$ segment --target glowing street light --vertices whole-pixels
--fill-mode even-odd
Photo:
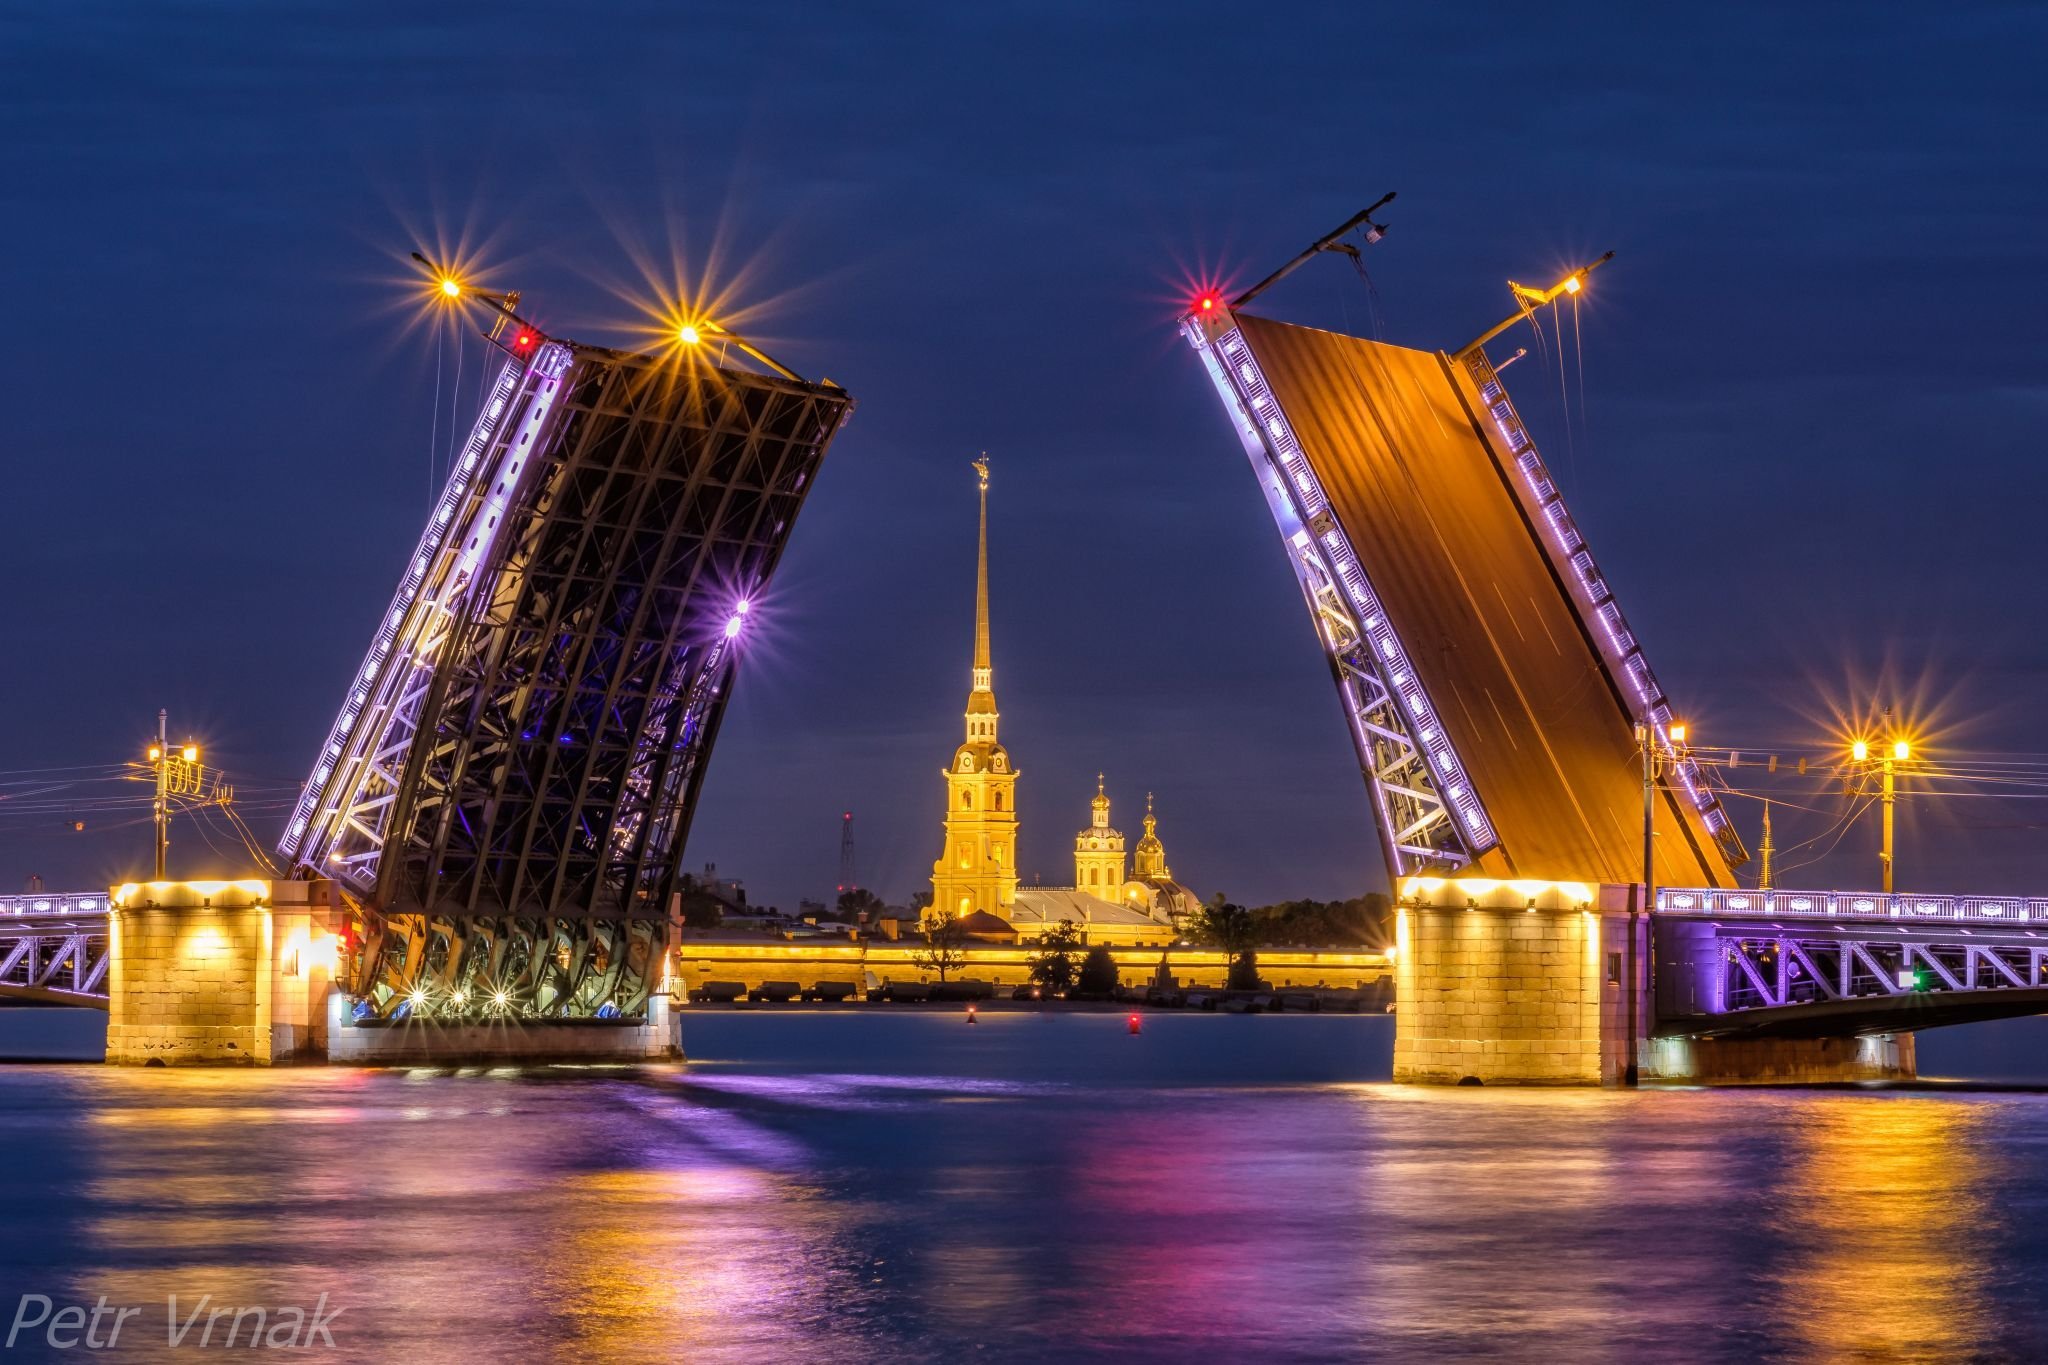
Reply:
[[[205,785],[197,768],[200,752],[197,745],[188,743],[175,750],[168,744],[166,712],[160,708],[158,736],[146,748],[146,762],[153,771],[154,786],[153,819],[156,834],[155,873],[156,880],[164,880],[166,872],[171,795],[200,796],[205,794]]]
[[[724,634],[727,641],[737,637],[744,627],[750,608],[750,600],[742,598],[737,602],[725,626]]]
[[[444,296],[450,299],[459,298],[463,292],[461,284],[452,277],[444,277],[440,282],[439,289]]]
[[[1894,734],[1887,750],[1881,758],[1872,759],[1870,742],[1864,738],[1855,738],[1851,745],[1852,761],[1859,765],[1875,763],[1880,777],[1880,795],[1882,814],[1882,831],[1880,857],[1883,893],[1892,894],[1894,887],[1894,816],[1897,768],[1911,760],[1912,748],[1909,738]]]
[[[1533,321],[1537,310],[1551,304],[1561,296],[1577,296],[1585,288],[1588,274],[1612,259],[1614,253],[1610,251],[1591,262],[1572,271],[1548,289],[1532,287],[1510,280],[1508,285],[1517,310],[1455,353],[1454,358],[1461,360],[1479,350],[1489,341],[1525,319]]]
[[[684,323],[678,328],[677,335],[678,341],[682,344],[692,346],[698,345],[702,338],[698,327],[694,324]]]

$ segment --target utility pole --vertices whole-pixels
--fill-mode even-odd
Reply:
[[[155,830],[154,880],[161,881],[166,878],[169,821],[168,790],[169,773],[167,735],[167,710],[160,707],[158,734],[148,753],[155,770],[154,824]]]
[[[1643,875],[1640,899],[1631,897],[1627,942],[1625,950],[1626,1044],[1623,1087],[1632,1088],[1639,1086],[1639,1022],[1640,968],[1638,948],[1640,933],[1639,912],[1647,913],[1654,894],[1654,809],[1655,753],[1654,729],[1647,720],[1636,727],[1642,762],[1643,829]]]
[[[166,880],[171,808],[169,798],[174,795],[200,797],[224,806],[232,800],[232,789],[213,781],[210,785],[199,764],[200,750],[189,741],[174,753],[168,743],[166,710],[160,709],[157,735],[146,751],[154,787],[153,812],[155,835],[154,880]]]
[[[1894,751],[1885,755],[1881,762],[1882,844],[1881,853],[1882,875],[1882,890],[1888,896],[1894,891],[1894,832],[1895,770],[1896,760],[1903,756],[1904,740],[1894,745]]]
[[[1769,800],[1764,800],[1762,839],[1759,851],[1760,857],[1760,865],[1758,889],[1765,891],[1772,889],[1773,883],[1772,861],[1775,852],[1772,834],[1770,804]]]

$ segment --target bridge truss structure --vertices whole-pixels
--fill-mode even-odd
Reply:
[[[0,936],[0,1003],[66,1004],[105,1007],[108,993],[108,923],[105,897],[89,895],[36,895],[0,898]]]
[[[2048,900],[2035,898],[1795,890],[1735,891],[1699,888],[1660,888],[1656,908],[1659,955],[1659,1017],[1693,1032],[1759,1035],[1909,1029],[2038,1013],[2048,1008]]]
[[[659,977],[687,832],[751,618],[851,398],[834,384],[714,364],[697,345],[656,357],[557,340],[522,327],[507,353],[289,820],[279,852],[304,875],[332,877],[357,905],[361,923],[345,981],[364,1017],[639,1018]]]

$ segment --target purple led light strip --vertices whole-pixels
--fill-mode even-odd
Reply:
[[[1336,571],[1336,578],[1372,651],[1386,671],[1389,693],[1410,729],[1444,803],[1473,857],[1493,847],[1498,840],[1474,789],[1416,677],[1414,669],[1302,449],[1240,332],[1233,327],[1215,339],[1221,357],[1204,356],[1210,360],[1212,378],[1254,429],[1247,431],[1267,453],[1281,475],[1290,509],[1303,528],[1313,528],[1320,519],[1326,528],[1314,537]],[[1382,802],[1379,814],[1388,817]]]

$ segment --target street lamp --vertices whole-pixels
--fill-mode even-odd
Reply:
[[[199,750],[196,745],[187,743],[174,753],[167,740],[167,713],[160,708],[158,736],[146,749],[147,762],[153,770],[155,789],[153,808],[155,831],[155,879],[161,881],[166,877],[169,820],[170,814],[169,797],[173,794],[188,795],[200,792],[198,768]]]
[[[1882,818],[1881,857],[1882,891],[1888,895],[1894,891],[1894,816],[1897,770],[1911,760],[1912,746],[1908,738],[1895,733],[1879,758],[1872,760],[1870,741],[1857,737],[1851,744],[1851,759],[1867,773],[1874,766],[1879,775]]]

